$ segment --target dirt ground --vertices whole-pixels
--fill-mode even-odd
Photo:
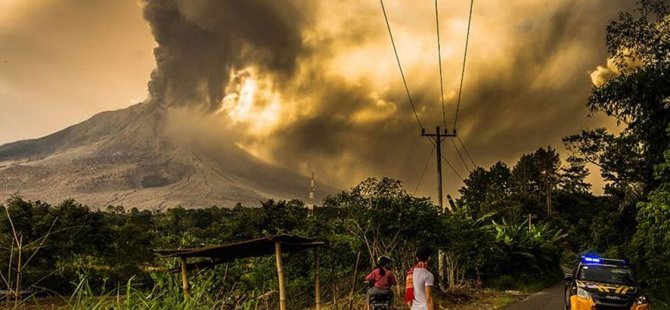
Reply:
[[[506,306],[524,299],[527,295],[511,292],[504,292],[487,289],[478,289],[465,288],[452,290],[445,293],[439,292],[435,292],[435,298],[437,309],[462,310],[489,310],[501,309]],[[353,301],[346,299],[337,300],[337,305],[335,308],[332,302],[323,301],[322,309],[334,310],[365,309],[365,295],[355,295]],[[409,309],[403,302],[402,297],[396,296],[395,309]]]

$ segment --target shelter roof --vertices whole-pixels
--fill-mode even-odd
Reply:
[[[224,245],[210,246],[201,248],[181,249],[166,249],[154,250],[155,253],[163,257],[196,258],[194,257],[209,258],[214,264],[218,264],[235,260],[241,258],[271,255],[275,254],[275,243],[279,243],[283,253],[301,251],[309,248],[320,247],[325,243],[315,238],[310,238],[288,235],[277,235],[256,239],[243,241]]]

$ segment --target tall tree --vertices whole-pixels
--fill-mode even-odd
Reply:
[[[667,2],[662,0],[638,0],[638,10],[631,12],[624,12],[607,27],[607,47],[612,65],[613,76],[602,84],[594,86],[587,103],[592,112],[603,112],[616,118],[618,122],[627,126],[619,136],[606,133],[603,129],[585,131],[578,135],[568,137],[563,141],[575,151],[575,155],[600,165],[604,172],[604,178],[612,183],[608,189],[610,193],[624,197],[631,197],[630,192],[645,194],[654,189],[658,184],[653,175],[654,166],[663,162],[663,153],[670,140],[665,131],[670,118],[670,38],[670,23]]]
[[[510,196],[511,178],[511,172],[508,166],[502,162],[498,162],[487,170],[478,166],[466,179],[463,186],[459,191],[461,194],[460,204],[466,207],[471,213],[476,218],[488,213],[501,211],[506,208],[507,201]]]
[[[417,198],[409,195],[403,187],[400,181],[384,177],[383,179],[369,178],[365,180],[351,190],[327,198],[324,202],[324,207],[332,207],[341,209],[345,218],[343,225],[348,232],[358,238],[365,246],[372,265],[378,256],[398,252],[411,253],[414,249],[414,245],[406,244],[402,241],[433,243],[437,229],[438,219],[437,208],[426,198]],[[411,250],[399,249],[402,245],[412,248]],[[405,260],[411,262],[411,256]]]
[[[666,162],[658,165],[656,171],[656,177],[661,185],[649,195],[649,201],[640,203],[637,216],[638,226],[632,242],[637,265],[641,266],[643,275],[648,279],[659,294],[663,294],[662,298],[670,298],[670,256],[670,149],[665,154]]]
[[[559,179],[559,187],[561,191],[572,194],[583,193],[589,193],[591,186],[585,179],[589,174],[588,168],[586,169],[584,160],[574,157],[569,157],[567,160],[567,165],[561,168]]]
[[[546,211],[548,215],[552,213],[552,194],[558,182],[559,174],[560,158],[555,149],[548,147],[547,149],[541,148],[530,154],[524,154],[512,170],[512,177],[516,191],[522,196],[526,196],[524,200],[535,200],[540,203],[544,204]]]

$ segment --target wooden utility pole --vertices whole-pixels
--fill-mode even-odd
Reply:
[[[441,143],[447,138],[456,137],[456,133],[451,134],[450,135],[446,129],[442,133],[439,126],[437,126],[436,129],[435,134],[427,134],[424,129],[422,129],[421,136],[429,138],[434,141],[436,149],[437,167],[437,179],[438,201],[441,213],[446,211],[444,206],[443,197],[443,189],[442,166],[442,162]]]
[[[310,186],[310,190],[308,198],[307,206],[308,212],[308,216],[314,215],[315,199],[315,174],[313,171],[311,175]]]
[[[437,179],[438,200],[440,212],[446,212],[443,201],[442,162],[441,143],[447,138],[455,137],[456,135],[455,131],[450,135],[446,127],[442,133],[438,125],[436,128],[435,134],[427,134],[423,128],[422,129],[421,136],[430,138],[434,141],[436,149],[437,175]],[[438,251],[438,270],[439,280],[438,284],[441,289],[445,289],[444,284],[446,276],[446,254],[442,251]],[[450,206],[448,210],[453,211]]]

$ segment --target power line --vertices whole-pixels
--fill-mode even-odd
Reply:
[[[474,161],[471,156],[465,145],[461,139],[460,136],[457,136],[457,138],[461,145],[467,156],[474,166],[475,168],[479,166],[474,162]]]
[[[401,64],[397,50],[392,33],[387,14],[385,8],[383,0],[380,0],[380,2],[386,24],[394,52],[397,63],[410,104],[417,122],[422,130],[424,128],[421,123],[419,118],[409,90],[408,86]]]
[[[460,107],[462,97],[462,93],[464,77],[468,50],[470,32],[471,28],[472,15],[474,3],[474,0],[471,0],[469,15],[467,31],[466,36],[465,47],[463,61],[459,91],[458,95],[457,106],[454,120],[454,124],[452,128],[455,130],[457,124]]]
[[[445,162],[451,169],[458,178],[464,183],[466,183],[465,182],[464,178],[460,176],[460,175],[456,170],[450,163],[442,153],[442,157]]]
[[[445,107],[444,100],[444,92],[443,73],[441,59],[441,53],[440,34],[439,19],[438,0],[435,0],[435,6],[436,28],[437,42],[438,62],[439,68],[440,84],[441,98],[440,96],[444,124],[444,128],[447,129],[447,124]]]
[[[470,174],[472,171],[465,160],[464,160],[463,156],[457,146],[453,139],[450,139],[450,141],[456,152],[463,165]]]
[[[432,148],[430,153],[427,159],[420,177],[418,182],[413,193],[413,195],[415,195],[422,182],[424,176],[431,159],[434,151],[435,150],[435,146],[433,143],[433,148]]]
[[[447,163],[448,166],[461,181],[464,182],[464,178],[461,177],[461,176],[453,166],[446,158],[443,153],[440,153],[441,157],[445,163]],[[431,139],[430,140],[434,147],[436,147],[435,143],[436,142]]]
[[[445,212],[443,201],[443,192],[442,163],[441,157],[442,157],[441,147],[442,141],[450,137],[453,137],[453,134],[450,134],[445,131],[443,133],[437,125],[435,130],[436,130],[434,134],[426,133],[424,129],[422,129],[421,136],[429,138],[433,142],[436,149],[436,160],[437,176],[438,200],[439,206],[442,212]]]

